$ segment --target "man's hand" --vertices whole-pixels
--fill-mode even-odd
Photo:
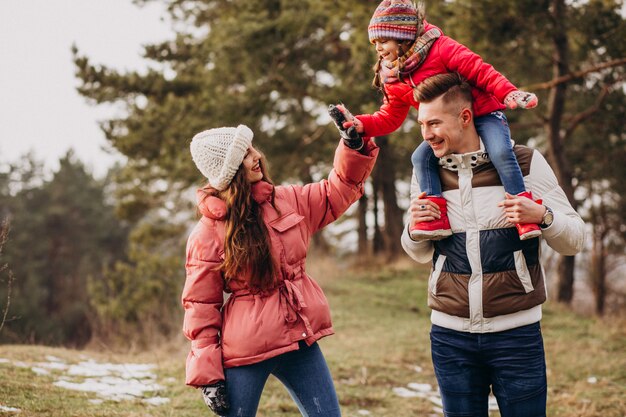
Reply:
[[[225,381],[218,381],[217,383],[210,385],[203,386],[200,388],[205,402],[209,409],[219,416],[223,416],[227,414],[230,408],[230,405],[227,396]]]
[[[426,192],[422,192],[416,198],[411,201],[409,210],[410,212],[410,218],[411,226],[421,222],[426,222],[441,218],[439,206],[437,204],[425,198],[426,196]]]
[[[536,107],[538,104],[538,98],[534,93],[526,92],[520,90],[516,90],[511,92],[506,96],[504,100],[504,104],[510,109],[520,108],[523,109],[530,109]]]
[[[498,207],[503,207],[507,221],[512,224],[539,224],[542,222],[546,209],[544,206],[526,197],[520,196],[515,196],[505,192],[505,200],[498,203]]]

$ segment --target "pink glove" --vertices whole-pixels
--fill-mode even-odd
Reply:
[[[504,104],[510,109],[520,108],[525,109],[530,109],[536,107],[538,103],[538,99],[536,95],[532,93],[526,92],[520,90],[516,90],[511,92],[506,96],[504,100]]]

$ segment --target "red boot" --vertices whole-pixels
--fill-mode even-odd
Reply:
[[[516,228],[517,228],[520,240],[525,240],[541,236],[542,232],[538,224],[515,224]],[[525,197],[530,199],[534,201],[531,193],[527,191],[518,194],[518,196]]]
[[[410,237],[414,240],[439,240],[449,236],[452,234],[449,221],[447,214],[447,206],[446,201],[443,197],[427,196],[425,198],[436,203],[440,210],[440,218],[427,222],[422,222],[412,225],[410,229]]]

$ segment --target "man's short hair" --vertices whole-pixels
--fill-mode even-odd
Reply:
[[[421,82],[414,90],[414,97],[416,101],[428,103],[433,101],[443,95],[443,100],[446,104],[454,101],[461,100],[471,105],[473,101],[472,93],[472,89],[468,82],[458,73],[445,73],[430,77]]]

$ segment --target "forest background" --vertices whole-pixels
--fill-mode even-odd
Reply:
[[[193,192],[203,181],[189,157],[188,144],[194,133],[212,127],[245,123],[255,132],[255,142],[270,158],[270,172],[277,183],[318,181],[329,171],[338,136],[326,113],[327,104],[342,102],[356,114],[376,111],[382,96],[370,86],[375,54],[368,42],[366,26],[378,1],[282,0],[137,0],[138,6],[157,1],[165,3],[177,35],[168,41],[145,45],[143,55],[150,69],[143,72],[123,72],[89,58],[89,51],[72,50],[79,92],[94,106],[113,103],[124,108],[124,116],[104,121],[101,127],[111,145],[127,158],[102,178],[97,178],[69,151],[51,177],[44,174],[41,162],[28,155],[16,161],[0,160],[0,214],[2,221],[0,272],[0,343],[26,343],[83,347],[99,343],[116,346],[149,344],[179,334],[182,313],[179,298],[184,278],[184,248],[187,234],[197,219]],[[544,251],[552,299],[583,314],[605,317],[623,316],[626,309],[626,153],[624,72],[626,63],[626,27],[622,0],[567,1],[563,0],[453,0],[426,2],[428,20],[476,52],[521,88],[539,94],[540,106],[532,111],[507,111],[514,139],[545,153],[570,201],[587,222],[588,237],[585,251],[573,258]],[[317,236],[313,249],[320,256],[341,262],[391,264],[405,257],[399,244],[411,173],[409,155],[421,140],[413,112],[401,129],[390,136],[375,138],[382,152],[363,199],[334,227]]]

